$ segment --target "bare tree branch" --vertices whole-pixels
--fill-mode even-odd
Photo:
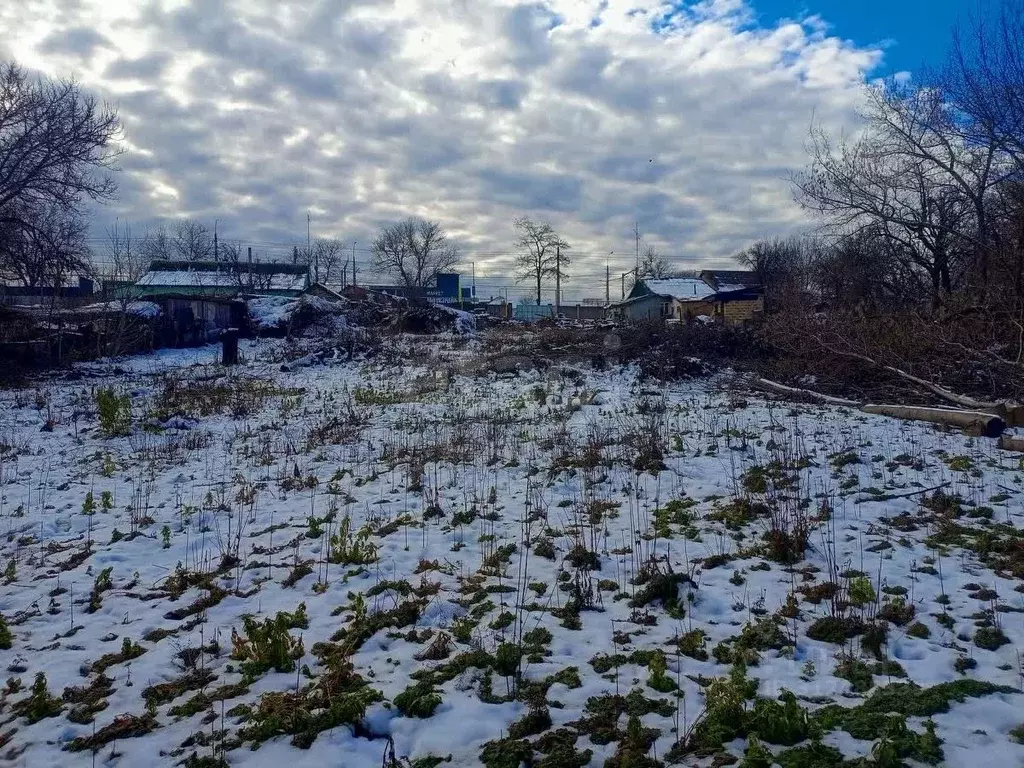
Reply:
[[[375,269],[400,281],[414,298],[421,299],[425,288],[436,279],[437,273],[450,270],[458,263],[459,255],[457,247],[449,241],[442,225],[436,221],[411,218],[384,227],[372,244],[372,257]],[[341,247],[338,243],[338,256],[340,261]]]
[[[515,245],[521,250],[514,263],[517,281],[522,282],[528,281],[535,282],[537,306],[542,302],[542,285],[545,280],[551,278],[565,279],[567,276],[563,268],[572,262],[565,252],[570,249],[570,245],[560,237],[548,222],[536,222],[526,217],[519,217],[512,222],[519,237]]]

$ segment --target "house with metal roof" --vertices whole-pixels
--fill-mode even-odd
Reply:
[[[619,320],[637,322],[658,320],[680,322],[689,322],[700,318],[731,324],[743,324],[756,318],[763,309],[763,289],[753,272],[705,270],[695,277],[643,278],[636,280],[628,296],[620,302],[610,305],[611,314]]]
[[[227,262],[158,260],[151,262],[149,269],[136,283],[133,293],[139,298],[149,298],[161,296],[230,298],[250,295],[269,296],[299,296],[309,288],[311,283],[309,267],[305,265],[276,262],[253,262],[231,263]]]
[[[311,287],[309,267],[305,265],[275,262],[227,262],[154,260],[147,271],[132,287],[130,298],[157,303],[162,315],[171,326],[172,343],[177,346],[187,346],[215,340],[225,328],[247,329],[246,298],[264,296],[299,297]]]

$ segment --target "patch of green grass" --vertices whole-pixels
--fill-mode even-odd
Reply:
[[[521,739],[505,738],[485,743],[480,756],[481,764],[486,768],[519,768],[525,762],[528,766],[533,764],[533,749],[529,742]]]
[[[684,655],[697,660],[704,661],[708,659],[708,653],[706,649],[707,635],[704,630],[699,628],[687,632],[678,638],[677,643],[680,652]]]
[[[964,674],[968,671],[977,667],[977,662],[975,659],[961,655],[956,660],[954,663],[954,668],[959,674]]]
[[[774,757],[774,761],[784,768],[836,768],[844,764],[843,754],[836,748],[817,742],[795,747],[782,751]]]
[[[91,668],[94,673],[102,673],[111,666],[138,658],[147,651],[143,648],[126,637],[123,639],[121,651],[117,653],[106,654],[92,664]]]
[[[679,595],[679,588],[684,584],[693,584],[687,574],[661,571],[656,569],[638,575],[637,584],[642,582],[642,586],[629,603],[632,608],[642,608],[656,601],[660,601],[671,618],[682,618],[685,611]]]
[[[16,715],[24,717],[29,724],[33,724],[45,719],[57,716],[63,711],[63,705],[61,699],[52,696],[48,689],[46,675],[42,672],[37,672],[29,694],[26,698],[14,703],[12,710]]]
[[[912,621],[916,613],[916,609],[913,605],[909,604],[901,597],[896,597],[891,600],[884,603],[879,609],[877,613],[878,618],[899,626],[905,625]]]
[[[742,663],[748,666],[756,665],[760,659],[760,652],[771,650],[781,650],[793,644],[790,639],[782,630],[782,620],[774,616],[766,616],[744,626],[739,635],[724,640],[714,647],[713,654],[718,663],[729,664]]]
[[[552,724],[552,720],[548,707],[543,706],[529,709],[521,718],[510,725],[508,731],[508,738],[518,739],[539,734],[550,728]]]
[[[848,655],[844,655],[840,660],[835,670],[834,675],[839,678],[848,680],[855,692],[866,692],[874,686],[872,670],[867,664]]]
[[[863,633],[865,629],[864,622],[858,617],[851,616],[847,617],[836,617],[831,616],[819,618],[808,628],[807,636],[812,639],[837,644],[842,644],[849,639]]]
[[[231,657],[242,662],[241,667],[244,674],[250,679],[258,677],[271,669],[277,672],[290,672],[294,670],[296,660],[302,656],[304,652],[301,638],[294,638],[287,631],[296,624],[296,615],[281,611],[273,618],[268,618],[261,622],[249,615],[242,616],[244,635],[233,634]],[[301,604],[298,612],[304,620],[305,606]]]
[[[118,716],[109,724],[90,735],[77,737],[66,743],[63,749],[73,752],[89,750],[96,754],[103,746],[112,742],[146,735],[158,726],[155,715],[147,713],[142,715],[124,714]]]
[[[833,468],[837,470],[841,470],[848,466],[855,465],[860,463],[860,458],[856,452],[852,451],[846,451],[841,453],[833,454],[830,458],[830,463]]]
[[[12,648],[13,636],[2,614],[0,614],[0,650],[8,650]]]
[[[210,669],[193,670],[172,681],[152,685],[142,690],[142,696],[147,705],[153,706],[168,703],[186,692],[202,688],[214,680],[217,676]]]
[[[1010,738],[1017,743],[1024,744],[1024,724],[1021,724],[1010,730],[1009,733]]]
[[[495,620],[491,622],[490,627],[495,630],[501,631],[515,622],[515,615],[509,611],[505,611],[498,616]]]
[[[994,651],[1011,642],[1003,631],[997,627],[982,627],[975,632],[974,643],[977,647],[990,651]]]
[[[249,687],[243,683],[236,683],[221,686],[212,690],[198,693],[182,704],[170,708],[167,713],[175,717],[188,717],[210,709],[215,702],[228,700],[249,693]]]
[[[394,704],[401,714],[407,717],[426,719],[432,716],[437,708],[442,702],[442,698],[436,689],[428,682],[420,681],[407,688],[395,697]]]

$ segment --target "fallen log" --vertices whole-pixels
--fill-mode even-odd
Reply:
[[[786,396],[795,397],[807,397],[828,404],[852,407],[860,407],[861,403],[851,400],[827,395],[806,389],[791,387],[763,378],[754,380],[754,386],[758,388]]]
[[[916,420],[956,427],[976,436],[999,437],[1007,425],[1000,416],[982,412],[929,407],[871,404],[867,404],[860,409],[864,412],[908,420]]]
[[[993,411],[1005,418],[1009,409],[1017,409],[1021,407],[1015,403],[981,401],[971,397],[958,393],[894,366],[883,363],[867,355],[850,350],[842,350],[826,343],[821,338],[816,338],[817,343],[824,349],[834,354],[845,357],[862,361],[894,374],[898,377],[923,387],[944,400],[951,402],[963,408],[989,411]]]
[[[1024,452],[1024,437],[1005,434],[1001,435],[997,446],[1001,449],[1009,451]]]

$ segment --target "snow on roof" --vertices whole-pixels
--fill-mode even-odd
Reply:
[[[705,270],[700,274],[711,284],[717,286],[720,291],[726,290],[725,286],[742,286],[746,288],[753,288],[760,287],[761,281],[755,272],[747,270]]]
[[[644,279],[643,283],[651,293],[663,296],[668,296],[680,301],[697,301],[702,300],[714,294],[715,290],[703,280],[698,278],[664,278],[662,279]]]
[[[151,270],[141,277],[136,285],[151,287],[221,287],[243,289],[251,287],[264,290],[302,291],[306,288],[306,276],[302,274],[274,273],[255,275],[244,273],[239,274],[229,271],[218,272],[185,270]]]
[[[148,301],[135,301],[126,302],[112,301],[91,304],[75,308],[63,310],[61,314],[93,314],[124,313],[145,318],[153,318],[161,315],[161,309],[158,304]]]

